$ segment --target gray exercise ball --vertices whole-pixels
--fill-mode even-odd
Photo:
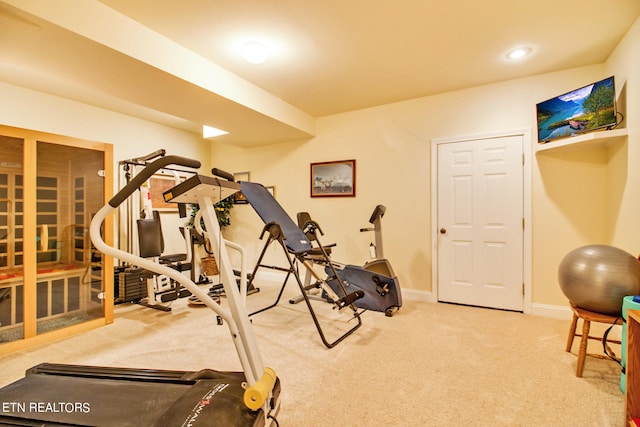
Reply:
[[[578,307],[594,312],[616,316],[621,314],[623,300],[625,296],[640,294],[640,261],[632,255],[618,248],[606,245],[588,245],[576,249],[567,254],[561,262],[558,271],[558,278],[561,289],[567,298]]]

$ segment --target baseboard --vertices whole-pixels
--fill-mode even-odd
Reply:
[[[559,306],[533,303],[531,307],[531,315],[564,320],[571,320],[572,316],[572,310],[567,306]],[[402,295],[403,301],[428,302],[433,303],[438,302],[433,292],[429,291],[402,288]],[[277,271],[270,271],[264,270],[258,272],[256,279],[273,282],[282,283],[285,277],[284,273]],[[290,280],[294,279],[291,276]]]
[[[432,302],[437,302],[434,295],[431,291],[408,289],[402,288],[402,295],[403,301]],[[257,272],[256,277],[257,280],[272,282],[282,283],[287,274],[279,271],[269,271],[265,269]],[[289,280],[296,281],[292,274]]]
[[[543,304],[539,304],[533,303],[530,315],[565,320],[571,320],[572,316],[572,310],[567,306],[558,306]],[[402,289],[403,300],[406,301],[433,302],[437,302],[434,294],[430,291],[426,291],[410,289]]]
[[[402,297],[403,301],[431,302],[437,302],[434,295],[431,291],[416,290],[412,289],[408,289],[402,288]]]
[[[565,320],[572,320],[572,313],[571,309],[567,306],[559,306],[533,303],[532,306],[531,315]]]

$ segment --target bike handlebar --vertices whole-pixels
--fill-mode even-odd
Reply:
[[[196,160],[174,155],[170,155],[161,158],[149,164],[143,169],[124,187],[115,195],[111,199],[108,203],[111,207],[116,208],[132,194],[157,171],[165,167],[173,164],[196,169],[200,168],[201,162]]]

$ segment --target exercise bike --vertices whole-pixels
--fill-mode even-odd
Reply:
[[[381,274],[390,277],[396,277],[393,269],[388,260],[384,256],[382,234],[381,220],[386,211],[386,207],[382,205],[377,205],[374,210],[368,222],[375,226],[374,227],[362,228],[361,227],[360,232],[367,232],[374,231],[375,237],[375,244],[372,242],[369,247],[370,255],[372,260],[367,262],[363,267],[367,270]]]
[[[383,247],[382,240],[381,219],[387,209],[381,205],[377,205],[368,221],[375,226],[371,228],[360,228],[361,232],[375,231],[375,245],[371,242],[370,249],[370,254],[373,259],[362,266],[348,265],[336,266],[337,273],[348,288],[364,290],[364,297],[354,302],[354,306],[370,310],[384,312],[387,317],[392,317],[402,305],[402,296],[399,281],[388,260],[383,257]],[[335,280],[328,283],[333,287]]]
[[[228,328],[242,366],[243,372],[223,372],[205,368],[197,372],[85,366],[43,363],[29,369],[25,377],[0,389],[0,402],[16,402],[15,411],[0,411],[0,425],[39,426],[187,426],[264,426],[277,425],[275,418],[279,410],[280,381],[273,370],[264,366],[243,300],[234,278],[227,249],[222,239],[213,204],[236,193],[241,187],[231,179],[223,179],[197,174],[162,194],[166,202],[195,203],[199,205],[220,270],[221,278],[227,298],[228,309],[222,308],[189,278],[176,270],[169,267],[107,245],[101,237],[101,225],[108,216],[158,170],[171,164],[198,169],[201,162],[176,156],[166,156],[149,164],[94,215],[90,228],[90,237],[96,249],[106,254],[155,273],[165,275],[179,283],[201,299],[215,314],[223,319]]]

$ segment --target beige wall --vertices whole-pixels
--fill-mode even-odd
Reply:
[[[232,172],[251,171],[251,180],[276,186],[277,198],[293,218],[298,211],[308,210],[325,231],[324,243],[338,242],[335,259],[359,265],[368,259],[368,245],[374,236],[360,233],[376,203],[387,205],[387,212],[383,220],[385,251],[405,288],[428,294],[432,290],[431,275],[430,144],[433,139],[526,128],[531,128],[535,140],[535,103],[614,73],[629,135],[628,143],[615,145],[606,150],[564,154],[549,153],[532,156],[533,258],[533,304],[539,306],[562,306],[567,303],[557,284],[556,275],[557,265],[566,253],[577,246],[590,243],[610,243],[634,253],[639,253],[640,231],[635,219],[640,207],[640,151],[637,134],[640,127],[640,72],[636,52],[640,51],[640,23],[636,24],[605,64],[563,71],[432,96],[318,119],[316,137],[310,140],[290,142],[249,149],[243,149],[202,141],[198,136],[142,120],[0,82],[0,97],[5,100],[0,107],[0,124],[113,143],[115,160],[142,155],[159,148],[204,161],[206,169],[216,166]],[[309,194],[309,163],[354,158],[357,162],[357,198],[311,198]],[[228,237],[247,247],[252,264],[262,246],[258,237],[263,224],[249,205],[233,208],[233,224],[227,232]],[[278,258],[277,250],[270,257]]]
[[[640,76],[634,52],[640,51],[640,22],[636,24],[607,63],[515,80],[317,119],[317,137],[309,140],[249,149],[238,149],[215,144],[212,153],[214,163],[233,172],[251,171],[251,180],[277,186],[277,198],[292,218],[299,210],[308,210],[324,229],[326,242],[338,242],[334,258],[343,262],[359,264],[367,260],[367,247],[373,236],[359,233],[376,204],[386,204],[387,212],[383,220],[385,251],[400,279],[402,288],[428,292],[432,291],[431,275],[430,144],[433,139],[527,128],[532,129],[532,145],[535,152],[536,140],[535,103],[611,75],[616,75],[617,92],[626,104],[625,125],[629,127],[629,144],[617,144],[608,149],[579,152],[534,154],[531,177],[533,221],[532,299],[535,313],[547,307],[566,306],[566,301],[557,284],[557,266],[565,254],[576,247],[592,243],[610,243],[634,253],[640,252],[640,231],[634,220],[640,204],[640,169],[632,167],[640,162],[634,130],[640,128]],[[309,166],[311,162],[348,159],[357,160],[357,197],[340,199],[309,198]],[[228,236],[246,245],[254,255],[263,245],[257,239],[263,224],[248,206],[237,206],[232,213],[234,221]]]
[[[376,204],[386,204],[387,212],[383,220],[385,252],[398,275],[403,288],[431,292],[432,288],[431,277],[431,143],[433,139],[533,127],[532,135],[535,139],[535,103],[600,78],[603,74],[603,65],[463,90],[319,119],[317,126],[317,137],[310,141],[241,150],[232,156],[226,155],[223,147],[215,144],[213,152],[235,171],[250,169],[252,180],[277,187],[277,198],[291,216],[300,210],[308,210],[323,228],[327,239],[338,243],[334,258],[343,262],[359,264],[367,260],[367,247],[372,236],[363,236],[358,229],[366,225],[369,215]],[[309,195],[309,162],[348,159],[357,160],[357,197],[341,199],[312,199]],[[554,240],[554,231],[546,226],[548,215],[560,217],[552,222],[564,229],[575,211],[559,215],[553,201],[548,201],[543,181],[536,165],[533,169],[534,219],[534,236],[537,241]],[[245,213],[250,207],[242,206],[232,213],[244,224],[252,217]],[[539,294],[540,284],[534,283],[534,301]],[[534,263],[538,261],[536,257],[547,250],[536,251],[534,247]],[[534,264],[534,273],[544,268]],[[559,173],[562,177],[567,171],[566,167]],[[252,220],[262,225],[254,214]],[[237,233],[235,222],[231,231]]]
[[[608,208],[608,220],[610,224],[610,238],[613,244],[636,254],[640,253],[640,228],[639,224],[640,212],[640,64],[638,52],[640,52],[640,21],[639,19],[610,57],[606,64],[607,74],[615,74],[617,84],[623,96],[619,99],[629,133],[628,144],[624,148],[610,152],[611,158],[608,171],[609,195],[607,202]]]
[[[127,159],[147,154],[160,148],[164,148],[171,154],[179,154],[188,157],[198,158],[207,164],[209,157],[209,144],[197,135],[122,114],[117,113],[70,100],[0,82],[0,97],[3,101],[0,105],[0,124],[69,136],[89,140],[114,144],[114,160]]]
[[[204,164],[203,170],[211,169],[208,165],[210,144],[197,135],[147,121],[39,92],[0,82],[0,124],[113,144],[114,149],[113,157],[116,163],[114,167],[114,191],[118,191],[118,161],[145,155],[161,148],[166,149],[168,154],[176,154],[201,160]],[[177,227],[185,223],[175,214],[163,214],[162,218],[167,252],[175,252],[183,250],[183,245],[176,241],[181,237]]]

